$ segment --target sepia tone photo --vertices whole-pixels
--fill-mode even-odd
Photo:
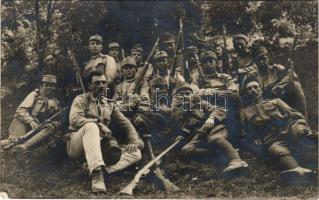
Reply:
[[[51,0],[1,0],[1,120],[0,143],[0,199],[132,199],[318,199],[318,1],[159,1],[91,1],[71,0],[67,1]]]

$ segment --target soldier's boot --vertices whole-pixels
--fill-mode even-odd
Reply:
[[[47,130],[42,130],[31,138],[22,144],[17,145],[16,147],[16,151],[23,153],[27,152],[28,151],[32,148],[40,144],[49,138],[51,134],[51,132]]]
[[[289,185],[306,185],[313,181],[314,176],[315,174],[309,169],[301,167],[295,167],[295,168],[288,170],[282,171],[280,174],[280,179],[281,183]]]
[[[106,192],[106,188],[104,179],[104,175],[102,166],[100,166],[93,170],[92,175],[92,192],[97,193],[104,193]]]
[[[240,159],[233,159],[235,160],[231,160],[228,165],[222,172],[223,177],[229,178],[231,177],[240,175],[244,173],[248,168],[248,164],[244,161]]]

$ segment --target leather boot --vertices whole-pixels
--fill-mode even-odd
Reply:
[[[106,192],[106,188],[105,186],[103,170],[101,166],[97,167],[97,168],[93,170],[92,175],[92,192],[97,193],[102,193],[100,192],[104,193]]]
[[[222,172],[223,176],[228,177],[233,176],[237,176],[242,172],[246,170],[248,168],[248,164],[244,161],[240,159],[238,159],[230,161],[228,165]]]
[[[282,171],[280,174],[280,180],[282,184],[289,185],[306,185],[310,183],[312,183],[311,182],[315,176],[315,174],[309,169],[301,167],[295,167],[295,168],[288,170]],[[315,178],[314,180],[316,180]]]
[[[48,139],[51,134],[51,131],[45,130],[41,130],[41,131],[28,140],[22,144],[20,144],[16,146],[16,150],[19,152],[26,152],[30,150],[33,147],[40,144],[41,143],[47,139]]]

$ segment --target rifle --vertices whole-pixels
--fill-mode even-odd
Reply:
[[[147,174],[150,170],[149,168],[152,166],[166,154],[180,142],[181,140],[178,139],[166,149],[161,153],[149,162],[141,169],[140,169],[134,177],[134,179],[125,187],[118,193],[123,194],[131,195],[133,194],[133,190],[136,186],[140,180],[140,179],[142,176]]]
[[[195,57],[198,71],[199,75],[199,86],[202,87],[200,86],[204,83],[205,79],[204,74],[203,76],[203,71],[200,64],[199,57],[195,52]]]
[[[176,49],[175,50],[173,59],[172,63],[170,67],[170,77],[173,78],[175,77],[176,69],[177,65],[176,64],[177,54],[179,47],[180,38],[182,34],[183,30],[182,31],[183,27],[182,21],[180,18],[180,24],[179,33],[177,39]]]
[[[143,67],[143,71],[141,72],[139,76],[135,82],[135,87],[133,91],[133,94],[136,94],[138,92],[142,85],[142,82],[147,71],[149,66],[149,61],[155,52],[156,49],[158,45],[159,39],[158,37],[148,56],[145,62]]]
[[[73,69],[75,73],[78,85],[79,83],[81,87],[83,93],[87,93],[86,92],[81,76],[80,72],[80,68],[76,60],[72,51],[68,47],[68,55],[70,60],[73,67]]]
[[[170,181],[169,179],[165,178],[161,171],[161,169],[157,166],[160,164],[156,163],[155,162],[156,170],[155,168],[155,173],[157,176],[161,181],[166,191],[169,192],[179,191],[181,189],[176,186],[176,185],[171,182]],[[150,140],[151,135],[147,134],[149,135],[143,135],[143,137],[146,141],[146,145],[149,153],[151,157],[151,159],[155,159],[155,157]]]
[[[190,83],[191,82],[190,77],[190,71],[188,61],[187,59],[184,64],[184,62],[183,62],[185,58],[185,49],[184,40],[183,27],[183,23],[181,17],[179,23],[180,23],[181,39],[181,47],[180,51],[182,52],[183,56],[181,60],[179,60],[183,63],[179,63],[184,66],[183,71],[183,77],[184,77],[186,82]]]
[[[292,85],[294,84],[294,65],[293,58],[292,60],[294,50],[296,46],[299,35],[297,33],[294,38],[292,46],[289,52],[288,60],[290,72],[289,82],[288,93],[290,93],[292,91],[293,87]]]
[[[226,28],[224,24],[223,27],[223,36],[224,50],[224,54],[223,52],[224,60],[226,61],[225,65],[226,63],[226,73],[230,74],[231,75],[230,65],[229,58],[229,53],[227,49],[226,36]]]
[[[15,139],[9,144],[6,146],[2,148],[5,150],[9,150],[11,149],[17,145],[21,144],[25,142],[31,138],[39,132],[43,127],[49,123],[56,117],[62,113],[62,112],[68,108],[67,106],[66,106],[46,120],[45,121],[45,122],[41,124],[35,129],[30,131],[24,135]]]

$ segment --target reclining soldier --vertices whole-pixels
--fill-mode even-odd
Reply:
[[[59,102],[55,97],[56,95],[56,85],[57,83],[56,76],[49,74],[43,76],[41,88],[31,92],[23,101],[18,107],[15,114],[13,119],[9,128],[9,139],[1,140],[1,147],[7,146],[14,139],[20,137],[24,135],[31,130],[38,128],[40,124],[44,122],[53,115],[60,109]],[[49,139],[51,135],[53,135],[60,126],[60,121],[57,117],[47,124],[35,135],[24,143],[16,146],[16,150],[23,152],[30,150],[34,147],[37,147],[45,141]]]
[[[225,118],[225,111],[222,107],[213,106],[204,100],[200,101],[200,99],[193,98],[193,89],[186,82],[185,84],[175,89],[172,110],[173,108],[172,116],[184,132],[190,135],[184,135],[185,138],[191,138],[186,145],[182,147],[182,152],[188,156],[199,156],[211,154],[213,150],[218,150],[225,154],[229,162],[227,167],[223,171],[223,175],[228,176],[236,175],[246,169],[247,169],[248,165],[246,162],[242,161],[236,149],[227,141],[228,133],[223,121]]]
[[[285,170],[280,173],[280,177],[284,180],[292,178],[302,179],[306,177],[313,172],[309,169],[301,167],[296,160],[291,151],[295,149],[297,152],[301,153],[304,160],[308,157],[317,152],[317,143],[318,139],[310,129],[303,115],[290,107],[279,98],[268,100],[263,99],[260,85],[258,81],[255,77],[249,77],[244,81],[243,99],[245,108],[242,109],[241,114],[241,119],[243,131],[242,134],[242,141],[245,142],[247,147],[254,147],[256,142],[257,141],[269,155],[281,165]]]
[[[293,108],[297,110],[303,114],[307,118],[307,109],[305,97],[303,90],[298,78],[297,74],[281,65],[277,64],[269,64],[268,52],[266,48],[261,45],[253,50],[253,58],[254,64],[244,69],[239,70],[243,81],[244,81],[246,77],[253,75],[257,78],[260,84],[262,90],[263,96],[268,99],[275,98],[279,98],[284,101]]]
[[[70,133],[70,139],[67,145],[67,151],[70,158],[82,160],[84,159],[87,161],[89,170],[92,175],[92,192],[105,192],[106,190],[103,173],[110,174],[126,168],[141,159],[141,150],[144,145],[134,127],[131,123],[119,110],[113,103],[108,101],[105,96],[108,85],[106,76],[102,72],[96,71],[88,75],[89,92],[78,96],[74,99],[69,116],[70,126],[70,130],[75,132]],[[121,143],[121,151],[118,151],[117,142]],[[111,137],[111,130],[117,130]]]

